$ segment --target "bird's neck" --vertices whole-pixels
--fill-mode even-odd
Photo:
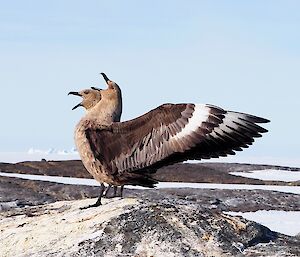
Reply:
[[[122,102],[117,99],[117,101],[102,99],[98,104],[89,110],[88,111],[85,117],[91,120],[94,120],[101,124],[110,124],[114,122],[120,121],[120,118],[122,110]]]

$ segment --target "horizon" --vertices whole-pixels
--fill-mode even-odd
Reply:
[[[214,104],[228,110],[243,112],[270,119],[271,123],[264,125],[269,131],[256,141],[253,146],[236,155],[242,158],[268,156],[274,158],[300,159],[300,142],[294,131],[300,124],[298,112],[300,108],[299,94],[300,68],[300,24],[299,1],[255,1],[240,3],[236,1],[219,2],[215,4],[204,1],[191,1],[188,5],[181,1],[172,1],[144,3],[137,1],[126,2],[118,1],[108,3],[95,1],[84,3],[77,1],[54,1],[43,3],[34,0],[25,3],[21,1],[3,3],[0,13],[0,49],[1,57],[0,66],[2,73],[0,80],[2,92],[2,99],[0,103],[2,122],[0,152],[24,152],[31,148],[38,149],[70,149],[74,147],[73,135],[75,126],[83,114],[83,110],[70,111],[79,100],[67,96],[67,92],[80,90],[91,86],[104,87],[105,83],[98,73],[103,72],[121,87],[123,96],[123,108],[122,121],[141,115],[165,102],[178,103],[185,102]]]

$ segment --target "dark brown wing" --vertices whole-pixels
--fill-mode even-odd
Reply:
[[[117,122],[112,125],[112,131],[89,129],[86,130],[86,135],[96,158],[106,165],[106,167],[113,172],[117,171],[119,172],[140,169],[154,163],[149,159],[158,154],[158,148],[162,148],[163,142],[167,142],[170,137],[174,136],[182,130],[186,126],[194,111],[194,104],[165,104],[135,119],[124,122]]]
[[[234,150],[241,150],[242,147],[248,147],[254,140],[253,138],[261,136],[260,134],[267,131],[256,124],[268,122],[267,120],[247,114],[226,111],[218,107],[210,105],[180,104],[165,104],[153,110],[142,116],[130,121],[114,123],[111,127],[111,131],[90,129],[86,129],[86,135],[96,158],[109,170],[111,174],[119,174],[144,170],[145,171],[152,171],[162,166],[189,159],[196,159],[209,158],[234,154]]]
[[[157,163],[153,165],[152,169],[159,168],[167,164],[169,165],[178,162],[189,160],[196,160],[223,157],[230,155],[235,155],[235,151],[241,151],[245,148],[247,148],[252,145],[255,139],[262,136],[261,134],[267,132],[267,130],[256,124],[263,123],[268,123],[269,120],[248,114],[229,111],[227,111],[224,116],[222,123],[215,127],[212,132],[206,134],[195,146],[183,153],[176,153],[168,157],[160,163]]]

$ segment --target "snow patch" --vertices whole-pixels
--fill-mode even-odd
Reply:
[[[239,153],[239,154],[231,156],[224,157],[214,158],[211,159],[198,161],[199,160],[189,160],[185,162],[188,163],[202,163],[206,162],[227,163],[238,163],[255,164],[268,165],[277,166],[296,167],[300,167],[300,158],[287,157],[283,157],[261,156],[242,156],[240,155],[244,153]]]
[[[186,188],[209,189],[224,189],[237,190],[235,189],[242,190],[265,190],[282,192],[289,193],[300,194],[300,187],[296,186],[288,186],[266,185],[258,185],[236,184],[224,184],[202,183],[195,183],[173,182],[159,182],[156,188],[160,189],[167,188]],[[0,172],[0,176],[11,177],[15,177],[24,179],[44,181],[60,183],[67,184],[78,185],[99,186],[99,184],[96,180],[92,179],[77,178],[67,177],[51,176],[37,175],[21,174],[17,173],[10,173]],[[133,189],[148,189],[143,187],[137,186],[126,186],[126,188]]]
[[[246,213],[238,212],[223,212],[226,214],[237,216],[241,216],[246,219],[259,223],[267,227],[273,231],[292,236],[296,236],[300,231],[300,211],[286,211],[268,210],[270,211],[264,210],[260,210],[255,212],[244,212]]]
[[[265,170],[257,170],[246,172],[230,172],[231,175],[239,176],[244,177],[258,179],[268,181],[282,181],[286,182],[299,181],[300,179],[300,172],[294,171],[280,170],[269,169]]]

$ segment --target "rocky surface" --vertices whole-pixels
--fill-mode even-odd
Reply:
[[[0,210],[6,210],[11,208],[27,206],[27,205],[32,206],[55,202],[56,201],[81,199],[98,196],[99,191],[99,187],[68,185],[57,183],[41,181],[28,180],[16,178],[2,177],[0,175]]]
[[[188,200],[171,198],[167,198],[158,200],[143,200],[136,198],[105,200],[103,205],[97,208],[82,210],[78,209],[91,203],[97,199],[70,201],[65,201],[34,207],[24,207],[22,213],[2,212],[0,226],[0,255],[4,257],[13,256],[136,256],[142,257],[159,256],[208,256],[300,256],[299,239],[276,233],[263,226],[239,217],[233,217],[225,214],[214,204],[204,206]]]
[[[101,207],[83,210],[78,208],[93,203],[96,199],[85,199],[98,196],[99,186],[68,185],[50,182],[34,181],[0,176],[0,256],[134,256],[138,257],[151,256],[208,256],[300,256],[300,237],[291,237],[276,233],[254,222],[223,214],[227,211],[245,212],[261,210],[273,210],[300,211],[300,195],[280,192],[259,190],[235,190],[176,188],[168,189],[124,190],[125,199],[104,199]],[[243,178],[230,175],[230,171],[245,171],[263,169],[283,169],[299,171],[295,168],[259,165],[203,163],[205,164],[179,164],[159,170],[156,176],[162,181],[208,182],[217,183],[274,184],[291,185],[291,183]],[[0,164],[0,171],[5,172],[22,173],[42,175],[69,176],[91,178],[79,161],[63,161],[59,162],[43,161],[41,162],[26,162],[15,164]]]

